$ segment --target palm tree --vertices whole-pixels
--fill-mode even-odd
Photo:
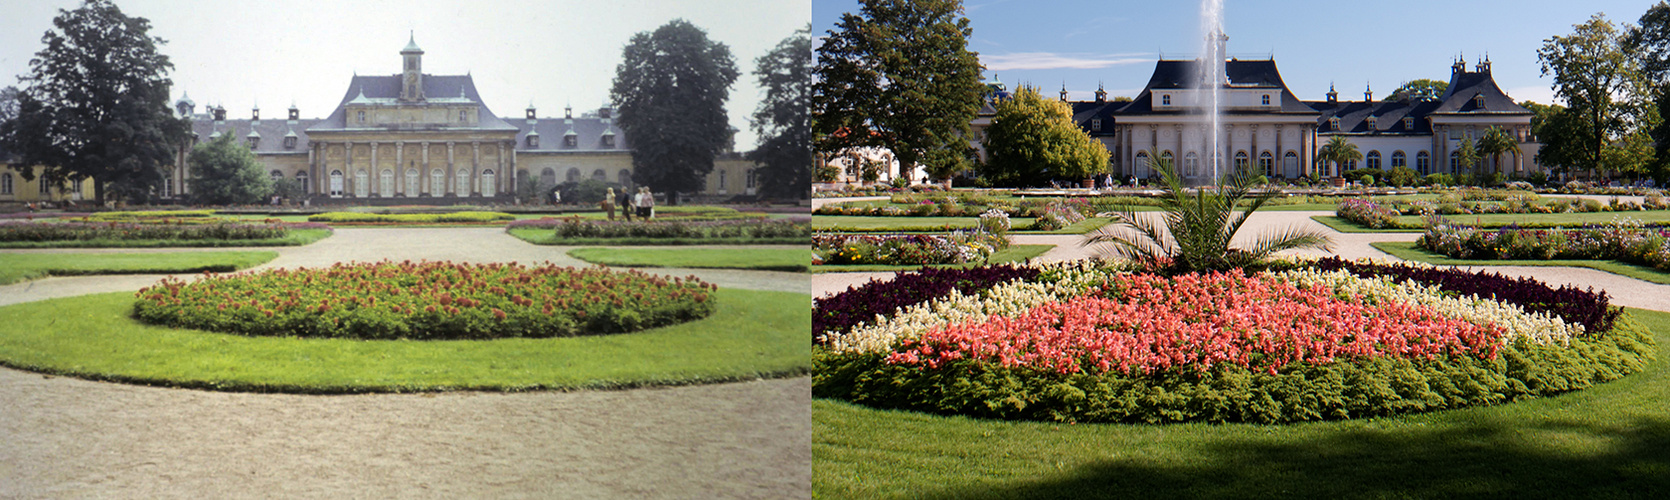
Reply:
[[[1129,226],[1134,233],[1103,228],[1086,240],[1085,245],[1106,243],[1112,246],[1112,254],[1139,262],[1152,269],[1162,268],[1171,273],[1234,269],[1257,265],[1275,253],[1288,249],[1313,248],[1331,251],[1332,239],[1322,232],[1291,227],[1261,235],[1252,247],[1245,249],[1230,248],[1231,241],[1250,215],[1280,192],[1272,190],[1253,192],[1255,176],[1246,168],[1236,168],[1224,173],[1214,186],[1203,187],[1190,193],[1170,161],[1152,152],[1148,157],[1153,170],[1160,174],[1167,192],[1161,199],[1163,227],[1154,217],[1140,217],[1134,206],[1124,206],[1113,218],[1120,228]],[[1247,204],[1238,214],[1235,208],[1245,200]]]
[[[1325,165],[1330,161],[1343,166],[1346,162],[1360,160],[1363,156],[1354,144],[1346,140],[1343,136],[1335,135],[1318,150],[1317,157]],[[1344,172],[1336,172],[1337,175]]]
[[[1492,163],[1492,173],[1501,171],[1499,157],[1501,153],[1511,151],[1520,153],[1519,145],[1515,138],[1499,127],[1492,126],[1482,135],[1477,145],[1477,151],[1480,156],[1490,156]]]

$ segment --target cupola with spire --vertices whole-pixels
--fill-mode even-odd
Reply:
[[[299,120],[299,110],[297,106],[293,101],[288,109],[288,113],[287,118],[289,122],[295,122]]]
[[[1338,104],[1338,94],[1333,83],[1330,83],[1330,90],[1326,93],[1327,99],[1328,104]]]
[[[1105,103],[1107,100],[1107,93],[1105,90],[1104,84],[1102,82],[1098,82],[1098,88],[1095,94],[1095,101],[1098,103]]]
[[[195,102],[189,98],[189,93],[183,93],[182,98],[175,103],[177,111],[181,117],[191,117],[195,112]]]
[[[410,36],[408,45],[400,53],[404,61],[403,69],[402,88],[400,100],[406,102],[416,102],[425,100],[423,89],[421,59],[424,52],[415,42],[415,31]]]
[[[1365,102],[1371,104],[1374,102],[1373,98],[1373,94],[1372,90],[1371,85],[1365,83],[1365,87],[1364,98]]]
[[[1063,82],[1062,87],[1059,93],[1059,100],[1062,102],[1067,102],[1069,94],[1065,86],[1065,82]]]

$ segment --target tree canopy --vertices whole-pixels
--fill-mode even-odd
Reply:
[[[1670,181],[1670,2],[1661,1],[1649,9],[1640,19],[1638,26],[1630,30],[1626,42],[1635,54],[1642,59],[1642,69],[1650,83],[1648,91],[1652,92],[1652,110],[1656,112],[1656,116],[1649,115],[1653,123],[1648,124],[1649,129],[1647,138],[1655,144],[1654,158],[1646,168],[1661,187]]]
[[[1383,100],[1391,102],[1416,101],[1438,98],[1446,92],[1448,86],[1447,82],[1429,79],[1418,79],[1405,82]]]
[[[221,205],[264,203],[274,192],[273,180],[263,171],[262,165],[250,149],[236,142],[232,134],[225,134],[209,142],[197,145],[187,158],[191,173],[189,181],[192,202],[200,204]]]
[[[912,172],[919,163],[925,163],[930,174],[943,180],[966,166],[970,124],[981,105],[985,87],[980,80],[981,66],[976,54],[966,48],[971,31],[960,0],[860,0],[859,13],[844,13],[818,49],[818,81],[813,87],[814,125],[819,151],[834,154],[853,147],[874,146],[889,149],[900,162],[901,171]]]
[[[190,124],[173,116],[168,102],[171,81],[166,75],[173,65],[157,48],[166,42],[149,34],[150,22],[144,18],[127,16],[108,0],[87,0],[74,11],[61,10],[53,22],[55,28],[42,36],[44,47],[30,62],[31,71],[20,79],[28,86],[18,95],[16,117],[0,125],[0,144],[26,164],[42,166],[41,174],[47,182],[56,183],[92,178],[95,182],[95,198],[102,202],[114,196],[130,199],[143,199],[163,184],[165,168],[187,136]],[[27,179],[32,179],[32,169],[19,172]]]
[[[1072,111],[1066,103],[1042,98],[1036,88],[1022,86],[1013,96],[998,103],[991,125],[987,128],[984,143],[988,158],[981,172],[982,176],[996,186],[1027,187],[1046,185],[1053,179],[1074,182],[1106,171],[1109,153],[1103,144],[1090,138],[1072,119]]]
[[[1573,34],[1548,38],[1538,53],[1542,74],[1554,76],[1555,96],[1566,100],[1566,108],[1558,119],[1545,123],[1541,139],[1546,146],[1538,155],[1539,163],[1573,169],[1599,171],[1614,170],[1623,165],[1608,164],[1606,150],[1631,133],[1632,124],[1640,111],[1636,97],[1642,81],[1639,59],[1631,56],[1617,27],[1602,14],[1597,14],[1588,21],[1574,26]]]
[[[749,159],[761,165],[757,172],[761,193],[769,197],[797,199],[809,196],[813,145],[810,108],[810,80],[814,70],[809,25],[783,40],[770,52],[756,60],[755,74],[765,92],[765,96],[754,115],[752,124],[761,139],[758,147],[749,154]]]
[[[729,146],[732,136],[725,105],[731,86],[739,75],[729,49],[725,44],[709,40],[705,31],[682,19],[675,19],[653,31],[635,34],[625,48],[612,89],[613,101],[619,112],[618,124],[631,140],[635,182],[667,193],[669,204],[677,204],[679,191],[699,191],[712,170],[715,156]]]

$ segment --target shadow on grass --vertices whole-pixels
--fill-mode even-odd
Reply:
[[[1434,429],[1358,430],[1327,432],[1311,440],[1250,437],[1219,440],[1195,446],[1195,451],[1172,463],[1159,463],[1146,456],[1101,461],[1067,471],[1058,479],[1020,483],[968,485],[925,494],[922,498],[971,499],[1062,498],[1450,498],[1670,498],[1670,420],[1645,416],[1620,425],[1598,425],[1572,421],[1518,422],[1502,419],[1431,423]]]

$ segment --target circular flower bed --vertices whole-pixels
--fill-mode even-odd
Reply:
[[[328,268],[267,271],[206,277],[190,283],[171,278],[137,292],[133,316],[147,323],[240,334],[377,339],[471,339],[568,336],[627,332],[701,319],[712,313],[711,293],[716,287],[693,278],[666,278],[635,271],[615,272],[600,268],[579,269],[546,265],[385,262],[340,264]]]
[[[931,278],[902,274],[894,283],[876,282],[816,302],[817,342],[814,394],[880,407],[994,418],[1090,422],[1252,421],[1282,422],[1376,416],[1498,403],[1579,389],[1640,370],[1653,355],[1652,337],[1607,304],[1606,294],[1547,286],[1531,280],[1426,267],[1331,260],[1281,263],[1268,271],[1157,276],[1089,262],[1044,265],[1029,273],[1000,270],[937,271]],[[850,297],[888,297],[897,307],[863,318],[824,309],[850,306]],[[923,283],[957,283],[934,288],[933,295],[906,293],[902,287]]]

